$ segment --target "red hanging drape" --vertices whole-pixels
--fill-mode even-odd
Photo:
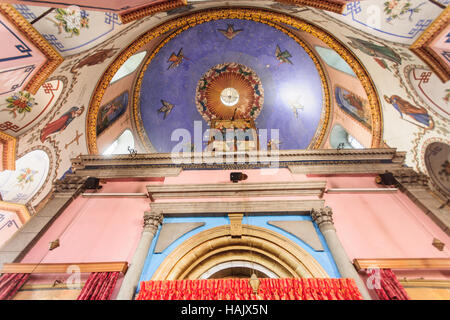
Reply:
[[[10,273],[12,274],[4,274],[0,276],[0,300],[11,300],[22,286],[29,278],[31,274],[19,274],[21,273],[16,274]]]
[[[99,273],[91,273],[80,294],[76,300],[109,300],[113,291],[119,275],[119,272],[101,272]]]
[[[394,273],[393,273],[391,269],[376,269],[377,271],[379,270],[379,279],[375,279],[376,283],[380,283],[378,288],[375,284],[374,288],[380,300],[410,300],[410,298],[405,290],[398,280]],[[368,274],[373,276],[371,272],[375,269],[370,270],[372,271],[367,271]]]
[[[138,295],[137,300],[362,300],[362,297],[353,279],[328,279],[307,278],[302,279],[294,278],[272,279],[260,279],[260,284],[257,295],[254,295],[248,279],[219,279],[197,280],[150,281],[141,282],[141,287]]]

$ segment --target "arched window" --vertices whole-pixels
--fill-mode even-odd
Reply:
[[[141,63],[145,57],[147,53],[144,51],[136,54],[132,56],[127,60],[125,62],[119,69],[113,77],[109,84],[111,84],[134,72],[138,67]]]
[[[42,150],[35,150],[26,154],[17,160],[15,164],[16,168],[16,171],[6,170],[0,173],[0,192],[4,201],[22,204],[26,204],[39,190],[45,182],[46,179],[49,172],[49,158],[46,152]]]
[[[330,135],[330,143],[331,147],[335,149],[339,148],[348,149],[364,149],[365,147],[354,137],[347,132],[341,125],[337,124],[333,127],[333,128]]]
[[[103,155],[123,154],[127,154],[129,153],[129,149],[134,149],[134,139],[133,135],[131,131],[127,129],[119,136],[119,138],[114,141],[103,153]]]
[[[356,77],[356,75],[353,71],[352,69],[347,63],[338,53],[331,49],[319,46],[315,46],[315,48],[318,53],[323,60],[331,67],[354,77]]]

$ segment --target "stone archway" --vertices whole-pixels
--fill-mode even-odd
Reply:
[[[242,237],[231,237],[230,225],[225,225],[206,230],[188,239],[167,256],[152,276],[152,280],[169,280],[196,279],[216,265],[232,261],[244,261],[257,263],[280,277],[295,278],[303,277],[328,278],[329,276],[323,268],[310,254],[287,238],[271,230],[251,225],[242,225]]]

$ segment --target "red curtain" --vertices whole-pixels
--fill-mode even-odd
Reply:
[[[375,285],[374,288],[380,300],[410,300],[410,298],[405,290],[398,280],[394,273],[393,273],[391,269],[371,269],[374,270],[379,271],[379,279],[374,279],[380,286]],[[368,271],[368,275],[374,276],[369,269]],[[377,275],[375,272],[375,276]]]
[[[10,273],[12,274],[4,274],[0,276],[0,300],[11,300],[22,286],[29,278],[31,274],[16,274]]]
[[[141,282],[141,287],[138,295],[137,300],[362,300],[360,293],[353,279],[328,279],[306,278],[302,279],[294,278],[272,279],[265,278],[261,279],[257,295],[254,295],[248,279],[219,279],[197,280],[152,281]]]
[[[77,300],[109,300],[116,284],[120,272],[101,272],[99,273],[91,273],[79,296],[78,296]]]

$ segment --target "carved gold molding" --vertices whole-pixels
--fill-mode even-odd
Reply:
[[[48,78],[64,60],[64,59],[42,36],[11,4],[0,3],[0,13],[11,23],[35,46],[39,49],[42,54],[44,54],[47,60],[29,81],[23,89],[33,94],[35,94]]]
[[[372,114],[373,123],[372,134],[372,148],[379,147],[382,142],[382,130],[381,107],[380,101],[374,85],[368,73],[353,53],[326,31],[310,24],[298,18],[292,17],[282,13],[277,13],[262,9],[236,8],[228,8],[226,9],[209,9],[197,12],[181,17],[173,19],[154,28],[141,36],[126,48],[107,69],[98,83],[93,94],[87,119],[87,135],[88,149],[91,154],[98,153],[96,142],[96,124],[98,110],[104,94],[113,76],[125,61],[150,41],[170,31],[177,30],[163,40],[147,59],[136,81],[135,92],[133,99],[134,106],[138,105],[140,89],[145,69],[161,48],[175,36],[185,30],[195,25],[214,20],[227,19],[239,19],[252,20],[270,25],[287,34],[301,45],[314,61],[322,80],[324,96],[327,112],[323,119],[330,119],[330,95],[329,88],[322,65],[311,50],[297,37],[290,31],[280,26],[280,22],[311,34],[321,40],[340,55],[350,65],[366,91]],[[327,124],[323,124],[318,137],[314,137],[310,148],[319,148],[325,136],[327,129]],[[138,108],[134,107],[133,114],[136,122],[140,117]],[[138,126],[137,131],[142,141],[145,141],[143,132]]]
[[[346,5],[346,2],[341,0],[274,0],[277,2],[291,5],[304,6],[308,6],[337,13],[342,14],[344,9]]]
[[[159,12],[171,10],[187,5],[187,0],[168,0],[162,2],[149,5],[145,7],[141,8],[128,12],[119,15],[121,22],[124,24],[137,20],[150,15],[153,15]]]
[[[1,162],[2,160],[2,170],[15,170],[16,152],[16,145],[17,143],[16,138],[1,131],[0,132],[0,145],[2,145],[2,154],[1,152],[2,157]]]
[[[422,34],[410,47],[410,50],[414,52],[418,56],[432,69],[441,80],[443,82],[447,82],[450,78],[450,68],[441,57],[439,57],[436,53],[430,46],[430,45],[441,32],[449,25],[450,21],[450,6],[448,6],[433,22]]]
[[[2,201],[0,201],[0,210],[6,210],[4,211],[14,212],[18,217],[22,224],[24,224],[29,220],[31,216],[26,206],[24,205],[18,204]]]

